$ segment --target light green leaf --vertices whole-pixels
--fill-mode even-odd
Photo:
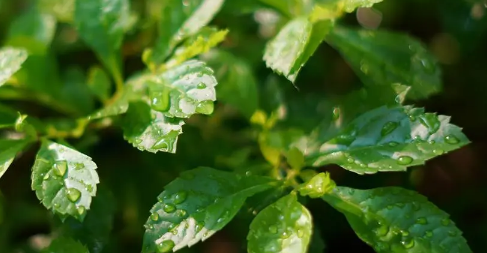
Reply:
[[[423,109],[406,106],[402,107],[398,106],[389,108],[384,106],[370,111],[360,116],[351,122],[337,135],[332,139],[321,142],[318,137],[311,137],[311,142],[320,143],[316,146],[310,145],[306,153],[308,165],[321,166],[327,164],[337,164],[348,170],[360,174],[371,174],[381,171],[405,171],[408,167],[422,164],[426,161],[437,156],[459,148],[470,142],[458,127],[449,123],[450,117],[431,113],[425,113]]]
[[[56,17],[59,21],[67,23],[72,23],[73,21],[74,12],[75,6],[75,0],[39,0],[37,1],[38,5],[38,9],[39,8],[41,12],[48,13]]]
[[[344,187],[336,187],[334,191],[324,196],[323,199],[336,209],[344,214],[357,235],[365,242],[374,248],[376,252],[429,252],[433,253],[454,252],[463,253],[472,252],[463,237],[461,232],[449,218],[449,215],[427,200],[427,198],[415,192],[397,187],[385,187],[368,190],[360,190]]]
[[[18,49],[10,47],[5,47],[0,50],[0,87],[16,72],[21,68],[22,63],[26,60],[28,55],[26,50],[22,49]]]
[[[13,161],[16,155],[22,150],[31,142],[30,140],[22,139],[18,140],[4,139],[0,139],[0,178],[1,178]]]
[[[260,2],[261,2],[272,7],[276,9],[285,15],[289,17],[295,17],[306,13],[312,5],[313,0],[260,0]]]
[[[89,45],[96,53],[100,59],[110,71],[117,83],[122,83],[120,55],[120,51],[126,24],[130,18],[129,7],[129,0],[76,0],[75,5],[75,10],[74,23],[78,30],[79,35],[85,43]]]
[[[166,117],[160,112],[152,110],[145,102],[135,102],[130,104],[129,108],[124,118],[123,124],[124,138],[135,147],[139,149],[155,153],[161,151],[172,153],[176,152],[178,136],[182,133],[183,120],[176,118],[170,118]]]
[[[254,114],[258,107],[258,97],[257,82],[252,67],[243,59],[237,57],[226,51],[214,49],[201,57],[211,68],[215,70],[215,76],[219,83],[217,87],[218,100],[230,105],[242,112],[242,114],[249,118]]]
[[[101,101],[104,101],[108,100],[110,96],[111,86],[110,78],[109,77],[102,68],[96,67],[92,67],[89,72],[88,77],[87,83],[93,94],[98,97]]]
[[[49,246],[41,251],[43,253],[89,253],[88,249],[83,245],[77,241],[71,238],[65,237],[60,237],[55,239],[54,239]]]
[[[160,75],[153,76],[148,84],[150,95],[150,100],[152,109],[162,112],[165,116],[169,117],[188,118],[195,113],[206,114],[211,114],[213,111],[213,103],[216,99],[215,87],[217,83],[212,70],[203,62],[195,60],[189,60],[178,66],[168,70]]]
[[[296,147],[292,147],[287,153],[286,156],[287,162],[291,167],[291,168],[299,170],[305,166],[303,153],[298,149]]]
[[[181,47],[177,48],[172,57],[164,64],[164,68],[171,68],[180,64],[185,61],[194,57],[200,54],[204,53],[224,40],[229,30],[219,30],[212,28],[207,27],[202,29],[199,33],[194,36],[186,41]]]
[[[10,27],[5,44],[10,46],[22,48],[26,49],[31,56],[35,54],[40,55],[46,54],[54,36],[56,25],[56,21],[54,17],[48,14],[39,13],[37,9],[32,8],[15,19]]]
[[[326,41],[339,51],[347,60],[357,74],[364,83],[369,86],[382,85],[390,85],[396,83],[411,86],[411,89],[408,95],[413,99],[420,99],[425,98],[441,90],[441,70],[436,60],[419,41],[405,34],[377,30],[373,31],[360,30],[343,27],[337,27],[327,36]]]
[[[222,0],[193,0],[189,1],[166,1],[160,9],[162,11],[161,18],[159,22],[159,37],[156,43],[151,56],[151,62],[157,65],[162,64],[167,56],[168,56],[176,46],[179,43],[189,36],[196,34],[200,29],[209,23],[214,16],[220,9],[224,1]]]
[[[32,170],[32,189],[36,191],[36,195],[46,208],[51,209],[62,216],[65,215],[70,215],[79,220],[83,220],[94,196],[96,195],[97,185],[100,181],[96,170],[97,166],[89,157],[69,147],[43,139],[42,145],[36,157],[35,163]]]
[[[318,198],[331,191],[336,185],[334,181],[330,178],[330,174],[328,172],[324,173],[321,173],[317,174],[308,180],[297,188],[301,196],[308,196],[311,198]]]
[[[250,230],[247,237],[248,243],[248,253],[255,253],[278,252],[283,253],[306,253],[310,240],[312,232],[312,218],[310,212],[302,205],[297,200],[296,194],[291,193],[265,208],[255,217],[250,226]]]
[[[307,17],[300,17],[292,20],[284,26],[276,36],[267,44],[264,55],[264,60],[267,66],[276,72],[283,75],[292,82],[294,82],[302,66],[306,63],[310,56],[314,53],[316,49],[333,26],[333,22],[329,20],[320,21],[316,23],[312,23]]]
[[[369,8],[373,6],[375,4],[384,1],[382,0],[317,0],[318,3],[324,2],[327,6],[331,6],[334,5],[338,7],[340,9],[349,13],[353,12],[354,11],[358,8]]]
[[[200,241],[208,238],[217,231],[222,229],[236,214],[242,206],[247,198],[255,194],[276,186],[278,182],[271,178],[256,176],[243,176],[204,167],[184,172],[175,180],[166,186],[164,191],[158,197],[159,201],[151,210],[151,214],[146,223],[146,231],[144,237],[143,252],[172,252],[187,246],[191,246]]]

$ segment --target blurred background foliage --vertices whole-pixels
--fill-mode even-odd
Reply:
[[[303,68],[294,86],[283,77],[273,74],[262,60],[265,43],[286,23],[286,18],[256,0],[240,1],[228,0],[211,25],[229,29],[230,33],[217,51],[212,51],[202,57],[214,68],[219,82],[215,112],[211,117],[195,116],[189,120],[179,141],[177,154],[139,152],[121,138],[121,129],[114,127],[99,131],[89,130],[79,139],[69,139],[70,144],[92,157],[99,167],[100,189],[83,226],[70,218],[64,224],[40,204],[30,186],[30,173],[36,149],[32,148],[17,159],[0,181],[0,252],[37,252],[49,243],[51,237],[59,234],[72,235],[81,240],[94,252],[140,252],[144,229],[143,225],[156,198],[166,184],[172,180],[182,171],[199,166],[209,166],[225,170],[245,171],[265,167],[256,139],[256,131],[248,120],[257,107],[270,113],[283,104],[287,119],[284,123],[298,127],[314,126],[331,112],[322,110],[343,95],[361,88],[359,79],[338,52],[323,42]],[[443,91],[422,101],[405,101],[430,111],[452,116],[452,123],[461,127],[472,142],[467,146],[402,173],[379,173],[374,175],[360,176],[335,166],[326,166],[318,170],[330,172],[337,184],[360,188],[369,188],[393,185],[417,190],[451,215],[474,252],[483,252],[487,247],[487,175],[482,156],[487,153],[487,21],[487,0],[420,0],[398,1],[386,0],[372,8],[363,8],[339,21],[345,24],[370,29],[378,28],[404,32],[420,39],[437,58],[442,67]],[[72,25],[72,0],[0,0],[0,40],[3,45],[28,45],[36,53],[23,66],[29,69],[29,76],[20,76],[29,87],[31,96],[19,98],[2,88],[0,92],[2,103],[41,119],[55,122],[60,117],[83,115],[100,106],[83,99],[74,101],[76,110],[66,106],[65,92],[79,92],[78,85],[84,86],[89,68],[99,63],[95,55],[81,41]],[[145,68],[141,58],[142,49],[152,45],[156,35],[154,16],[159,15],[160,0],[131,0],[132,15],[127,25],[123,48],[124,78]],[[326,246],[313,244],[312,252],[346,252],[372,252],[371,248],[358,239],[341,214],[333,210],[322,201],[314,200],[308,203],[318,231]],[[180,252],[245,252],[245,239],[251,213],[243,213],[224,230],[203,243]],[[46,93],[57,98],[48,104],[42,102]],[[56,28],[55,22],[38,12],[54,15],[59,21]],[[50,47],[45,49],[39,41],[48,40],[53,36]],[[245,94],[242,101],[230,97],[236,93]],[[60,84],[59,93],[48,93]],[[15,35],[31,33],[31,39]]]

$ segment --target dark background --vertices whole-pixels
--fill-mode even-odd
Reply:
[[[472,143],[460,149],[429,161],[423,166],[419,166],[402,173],[380,173],[375,175],[359,176],[335,166],[327,166],[319,170],[330,171],[336,183],[361,189],[393,185],[417,190],[450,215],[460,229],[474,252],[485,252],[487,248],[487,174],[483,166],[487,145],[487,88],[487,2],[456,0],[420,0],[398,1],[386,0],[374,6],[380,21],[379,28],[405,32],[421,40],[438,59],[443,70],[443,92],[421,101],[407,101],[407,104],[425,107],[427,111],[452,116],[452,123],[462,127]],[[107,240],[108,245],[103,252],[140,252],[143,232],[143,225],[156,198],[165,185],[181,171],[203,165],[225,169],[220,160],[240,146],[257,146],[239,135],[250,127],[246,119],[219,103],[213,116],[197,117],[185,126],[176,155],[143,153],[133,148],[122,139],[120,129],[115,127],[89,133],[80,140],[69,140],[97,162],[101,182],[99,193],[106,201],[94,202],[93,210],[108,209],[114,211],[104,216],[114,228]],[[251,65],[261,90],[270,76],[275,76],[286,98],[306,98],[307,94],[321,95],[344,94],[360,86],[360,81],[340,55],[324,42],[302,70],[296,82],[299,91],[286,80],[273,74],[261,60],[266,40],[259,32],[261,25],[255,19],[253,13],[243,13],[243,9],[235,9],[228,2],[212,24],[230,30],[229,38],[220,46],[243,58]],[[4,213],[0,217],[0,252],[32,252],[44,242],[51,232],[59,232],[59,220],[40,204],[30,186],[30,171],[37,149],[33,147],[15,161],[0,181],[0,202]],[[348,225],[344,217],[321,201],[315,200],[307,203],[326,244],[326,252],[373,252],[373,250],[358,239]],[[57,42],[51,48],[57,58],[61,72],[73,64],[85,70],[98,60],[80,41],[68,43],[61,41],[73,32],[69,25],[60,24],[56,34]],[[228,228],[202,244],[184,252],[237,252],[243,250],[247,227],[235,227],[247,221],[237,219]],[[150,44],[152,31],[140,28],[126,37],[124,47],[125,77],[145,67],[140,59],[141,49]],[[11,20],[32,4],[27,0],[3,0],[0,10],[0,42],[3,40]],[[5,103],[40,117],[57,114],[48,109],[26,102],[5,101]],[[349,14],[339,22],[354,26],[367,25],[367,22],[357,22],[357,14]],[[132,1],[133,9],[144,10],[146,1]],[[377,21],[377,17],[368,15],[371,22]],[[261,92],[262,100],[272,99],[264,96]],[[261,159],[258,154],[250,157]]]

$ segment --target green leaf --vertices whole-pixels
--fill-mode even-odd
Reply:
[[[160,9],[162,11],[161,18],[159,22],[159,36],[157,40],[151,56],[151,62],[157,65],[162,64],[167,56],[168,56],[176,46],[179,43],[189,36],[196,34],[201,28],[208,24],[221,7],[224,1],[222,0],[193,0],[191,1],[166,1]]]
[[[176,118],[170,118],[166,117],[160,112],[152,110],[145,102],[135,102],[130,104],[129,108],[124,118],[123,124],[124,138],[135,147],[139,149],[155,153],[161,151],[172,153],[176,152],[178,136],[182,133],[183,120]]]
[[[382,0],[330,0],[318,0],[318,2],[322,1],[320,2],[332,3],[337,6],[341,9],[349,13],[353,12],[354,11],[358,8],[369,8],[373,6],[375,4],[384,1]]]
[[[267,66],[276,72],[283,75],[292,82],[294,82],[301,68],[307,61],[331,29],[333,25],[333,21],[327,20],[313,23],[306,17],[300,17],[292,20],[284,26],[276,36],[267,44],[264,55],[264,60]]]
[[[56,17],[59,21],[67,23],[73,23],[75,4],[75,0],[39,0],[37,1],[38,5],[38,9],[39,8],[41,12],[48,13]]]
[[[31,141],[31,140],[22,139],[18,140],[4,139],[0,139],[0,179],[13,161],[16,155],[26,147]]]
[[[294,17],[303,14],[308,10],[311,5],[312,1],[302,0],[261,0],[259,1],[274,8],[285,15],[289,17]]]
[[[371,174],[381,171],[405,171],[408,167],[422,164],[426,161],[437,156],[459,148],[469,143],[467,137],[461,132],[461,128],[449,123],[450,117],[431,113],[425,113],[423,109],[406,106],[387,107],[383,106],[370,111],[360,116],[351,122],[337,135],[333,138],[322,142],[319,137],[311,137],[311,142],[316,142],[316,146],[310,145],[305,155],[307,159],[307,164],[314,166],[321,166],[327,164],[337,164],[348,170],[360,174]]]
[[[301,196],[308,196],[311,198],[318,198],[329,192],[333,190],[333,189],[336,185],[334,181],[330,178],[330,174],[328,172],[324,173],[321,173],[317,174],[301,185],[297,188]]]
[[[74,23],[78,30],[79,35],[85,43],[89,45],[96,53],[100,59],[110,71],[117,83],[122,83],[120,55],[120,51],[126,24],[130,18],[129,9],[129,0],[76,0],[75,7]]]
[[[419,41],[407,35],[393,32],[376,30],[372,31],[361,30],[343,27],[337,27],[326,37],[327,41],[343,55],[360,78],[367,86],[383,85],[390,85],[396,83],[407,85],[412,87],[409,93],[410,98],[415,99],[423,99],[441,90],[441,70],[436,60]]]
[[[302,152],[298,149],[294,147],[287,152],[286,157],[288,163],[291,167],[291,168],[299,170],[304,167],[305,163],[304,162],[304,157]]]
[[[56,21],[54,17],[48,14],[40,13],[36,8],[32,8],[15,19],[10,27],[5,44],[10,46],[22,48],[26,49],[30,55],[44,55],[48,51],[56,29]]]
[[[217,231],[222,229],[236,214],[242,206],[247,198],[257,193],[271,188],[279,183],[271,178],[256,176],[244,176],[203,167],[184,172],[175,180],[166,186],[164,191],[158,197],[159,201],[151,210],[151,214],[146,223],[146,231],[144,237],[143,252],[168,252],[175,251],[184,247],[193,245],[199,241],[207,239]]]
[[[180,64],[185,61],[194,57],[200,54],[204,53],[224,40],[229,30],[219,30],[212,28],[205,27],[197,34],[191,38],[186,41],[183,45],[176,49],[173,56],[164,65],[165,68],[171,68]]]
[[[108,100],[110,96],[111,86],[110,78],[109,77],[102,68],[96,67],[92,67],[89,72],[88,77],[87,83],[89,88],[90,88],[92,93],[99,99],[102,101],[106,101]]]
[[[16,72],[21,68],[22,63],[26,60],[28,55],[26,50],[22,49],[18,49],[10,47],[5,47],[0,50],[0,87]]]
[[[213,113],[213,103],[216,99],[215,87],[217,83],[212,70],[203,62],[195,60],[189,60],[178,66],[168,70],[160,75],[153,76],[148,84],[150,93],[150,100],[152,109],[162,112],[165,116],[169,117],[188,118],[192,115],[198,113],[207,115]]]
[[[70,105],[80,112],[85,115],[93,111],[94,107],[94,99],[91,92],[89,87],[86,84],[86,77],[84,72],[80,68],[76,67],[71,67],[64,71],[62,78],[63,85],[60,98],[56,98]]]
[[[36,195],[46,208],[51,209],[55,212],[61,215],[70,215],[79,220],[83,220],[87,210],[89,210],[92,199],[96,194],[96,185],[100,182],[96,170],[97,166],[89,157],[69,147],[53,142],[44,139],[36,157],[35,163],[32,170],[32,189],[36,191]]]
[[[219,83],[217,87],[218,100],[237,109],[249,119],[258,108],[258,98],[257,81],[251,66],[243,59],[237,57],[226,51],[214,49],[201,57],[211,68],[215,70],[215,76]]]
[[[71,238],[65,237],[60,237],[55,239],[54,239],[48,247],[42,250],[42,253],[89,253],[88,249],[83,245],[77,241]]]
[[[2,128],[6,128],[14,126],[18,115],[16,112],[8,107],[4,106],[1,103],[0,105],[0,129]]]
[[[324,196],[323,199],[336,209],[344,214],[357,235],[365,242],[374,248],[376,252],[460,252],[472,252],[463,237],[461,232],[449,218],[449,215],[427,200],[427,198],[415,192],[397,187],[385,187],[368,190],[359,190],[346,187],[336,187],[334,191]]]
[[[312,230],[312,218],[310,212],[302,205],[297,200],[296,194],[292,193],[280,199],[259,212],[250,225],[250,230],[247,237],[248,243],[248,253],[278,252],[285,253],[306,253],[311,238]]]

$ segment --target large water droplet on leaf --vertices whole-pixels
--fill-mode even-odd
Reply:
[[[174,241],[170,240],[166,240],[158,244],[157,245],[157,251],[160,253],[166,253],[172,251],[175,245]]]
[[[449,143],[450,144],[457,144],[459,143],[459,139],[452,135],[447,135],[445,138],[445,142]]]
[[[77,209],[78,214],[81,216],[85,213],[86,209],[84,206],[79,206]]]
[[[442,225],[446,226],[450,225],[450,220],[447,218],[443,219],[442,218],[441,224],[442,222]]]
[[[181,191],[177,193],[174,196],[173,203],[176,204],[180,204],[184,202],[186,200],[187,196],[188,195],[186,191]]]
[[[422,124],[428,128],[430,134],[436,133],[440,127],[441,125],[441,124],[436,115],[428,113],[429,114],[422,115],[418,118],[421,123]]]
[[[427,219],[424,217],[420,217],[416,219],[416,223],[419,224],[420,224],[424,225],[428,223]]]
[[[400,156],[399,158],[398,156],[397,163],[400,165],[408,165],[412,163],[413,162],[413,158],[409,156]]]
[[[56,161],[56,162],[53,167],[53,173],[57,176],[62,177],[64,176],[66,172],[68,167],[67,162],[68,161],[62,160],[60,161]]]
[[[155,212],[150,215],[150,219],[154,221],[158,221],[159,217],[158,213],[156,212]]]
[[[213,113],[214,109],[214,105],[213,101],[209,100],[207,100],[199,103],[196,108],[196,112],[208,115]]]
[[[408,238],[404,238],[401,240],[401,244],[405,247],[403,248],[409,249],[413,247],[414,247],[415,242],[414,241],[412,238],[406,237]]]
[[[205,83],[201,83],[197,84],[197,89],[205,89],[207,87]]]
[[[76,202],[81,197],[81,193],[78,189],[72,188],[68,188],[66,192],[67,197],[69,201],[74,202]]]
[[[164,112],[168,111],[170,107],[170,97],[169,90],[165,90],[161,91],[151,91],[150,94],[151,108],[157,111]]]
[[[384,136],[388,135],[396,129],[399,123],[390,121],[386,123],[385,124],[381,130],[381,135]]]
[[[166,213],[172,213],[176,211],[176,207],[174,205],[170,204],[164,204],[163,209]]]

